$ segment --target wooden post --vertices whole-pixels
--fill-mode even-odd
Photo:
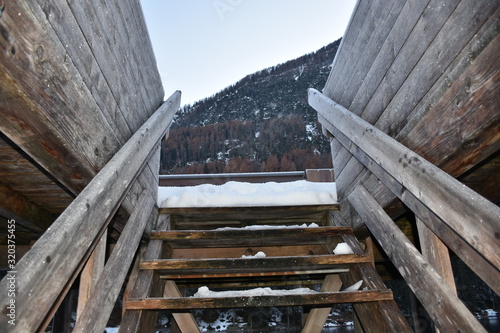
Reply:
[[[105,232],[101,238],[98,244],[92,253],[80,275],[80,283],[78,296],[77,315],[77,319],[79,319],[87,301],[92,291],[95,287],[100,275],[104,268],[106,251],[107,239],[107,232]]]
[[[157,311],[127,310],[124,305],[125,310],[125,314],[122,318],[121,324],[119,329],[119,333],[137,333],[154,331],[157,318]],[[150,296],[157,296],[161,295],[163,288],[159,275],[153,271],[149,270],[139,270],[136,282],[129,295],[130,298],[144,298]],[[164,249],[164,240],[151,239],[148,244],[143,258],[150,260],[161,257]],[[161,214],[158,218],[156,229],[161,231],[169,229],[170,220],[169,215]]]
[[[52,307],[67,291],[67,283],[76,276],[96,244],[132,184],[150,156],[151,151],[165,134],[180,104],[180,92],[176,92],[158,109],[94,178],[17,264],[17,292],[16,296],[17,318],[16,326],[8,325],[8,316],[0,316],[0,327],[8,327],[13,332],[33,332],[39,329]],[[0,308],[6,308],[10,302],[7,294],[9,281],[5,277],[0,283]]]
[[[486,332],[482,326],[451,289],[430,265],[368,192],[359,184],[349,196],[349,200],[378,241],[415,294],[424,306],[435,323],[443,332],[465,331],[470,332]]]
[[[180,333],[192,333],[201,332],[197,323],[194,317],[191,313],[188,312],[184,313],[173,313],[173,317],[179,329]],[[163,295],[165,297],[183,297],[174,281],[170,280],[166,280],[165,287]]]
[[[417,217],[416,218],[417,227],[420,241],[422,255],[432,266],[454,292],[456,295],[456,287],[453,273],[448,249],[434,233]]]
[[[333,307],[326,307],[324,308],[313,308],[307,317],[306,323],[301,331],[303,333],[321,333],[324,325]],[[321,288],[320,292],[334,292],[339,291],[342,285],[342,282],[338,274],[331,274],[326,276]]]
[[[102,332],[105,328],[108,320],[124,281],[139,244],[144,229],[155,204],[155,200],[144,190],[117,243],[114,250],[97,282],[96,286],[92,291],[86,305],[76,323],[73,332]]]

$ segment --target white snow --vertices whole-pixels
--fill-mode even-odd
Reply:
[[[304,180],[281,183],[272,182],[264,183],[229,182],[222,185],[216,185],[206,184],[194,186],[182,187],[159,187],[158,194],[158,205],[161,207],[225,207],[258,206],[285,206],[304,205],[327,204],[335,204],[337,200],[335,183],[331,182],[311,182]]]
[[[258,252],[254,255],[242,255],[241,258],[265,258],[266,256],[266,254],[264,252],[260,251]]]
[[[338,243],[333,252],[335,255],[350,254],[354,254],[354,253],[350,246],[346,243]]]
[[[251,230],[259,230],[274,229],[295,228],[312,228],[319,227],[319,225],[315,223],[312,223],[308,225],[305,223],[301,225],[253,225],[242,227],[223,227],[215,229],[216,230],[220,231],[229,230],[244,230],[242,229]]]
[[[355,291],[359,290],[363,282],[363,280],[359,280],[359,281],[352,285],[344,289],[343,291]]]
[[[203,298],[226,297],[242,297],[246,296],[250,297],[261,296],[279,296],[286,295],[309,294],[313,294],[317,292],[308,288],[298,288],[287,290],[274,290],[268,287],[264,288],[257,288],[246,290],[215,291],[211,291],[207,286],[198,287],[198,291],[191,297],[198,298]]]

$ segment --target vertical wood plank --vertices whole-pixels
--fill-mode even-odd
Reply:
[[[333,307],[326,307],[324,308],[313,308],[310,312],[304,325],[301,331],[303,333],[321,333],[324,325]],[[320,292],[335,292],[339,291],[342,285],[342,282],[338,274],[331,274],[326,276],[321,288]]]
[[[456,287],[448,249],[443,243],[421,220],[418,216],[415,216],[416,220],[421,249],[423,257],[427,260],[453,291],[456,295]]]
[[[78,295],[77,314],[77,321],[79,317],[80,319],[81,314],[90,295],[92,291],[96,286],[96,284],[104,268],[106,251],[107,235],[107,231],[105,231],[99,242],[89,258],[87,262],[80,275],[80,282]]]
[[[197,323],[193,315],[189,313],[173,313],[173,317],[181,333],[192,333],[201,332]],[[183,297],[177,286],[174,281],[168,279],[165,283],[165,287],[163,295],[165,297]]]
[[[415,294],[427,310],[438,328],[445,332],[465,331],[470,332],[487,332],[451,289],[429,264],[367,191],[360,185],[350,194],[349,199],[394,264]]]
[[[155,200],[151,197],[147,191],[143,191],[141,197],[117,243],[101,275],[84,308],[79,319],[77,319],[73,332],[103,332],[122,286],[131,263],[138,247],[143,231],[155,205]]]

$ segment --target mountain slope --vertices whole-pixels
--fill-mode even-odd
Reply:
[[[316,112],[307,104],[307,88],[312,87],[319,89],[323,87],[330,71],[330,67],[340,42],[339,39],[315,52],[247,76],[235,84],[212,96],[194,104],[183,107],[176,118],[168,139],[162,146],[161,173],[205,173],[303,170],[307,168],[331,167],[331,162],[328,142],[322,134],[317,119]]]

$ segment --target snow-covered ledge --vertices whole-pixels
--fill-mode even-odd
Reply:
[[[311,182],[304,180],[280,183],[272,182],[262,183],[228,182],[222,185],[214,185],[208,184],[186,187],[159,187],[158,196],[158,205],[162,208],[207,207],[234,207],[257,206],[287,206],[310,205],[328,205],[337,203],[336,187],[334,182]]]

